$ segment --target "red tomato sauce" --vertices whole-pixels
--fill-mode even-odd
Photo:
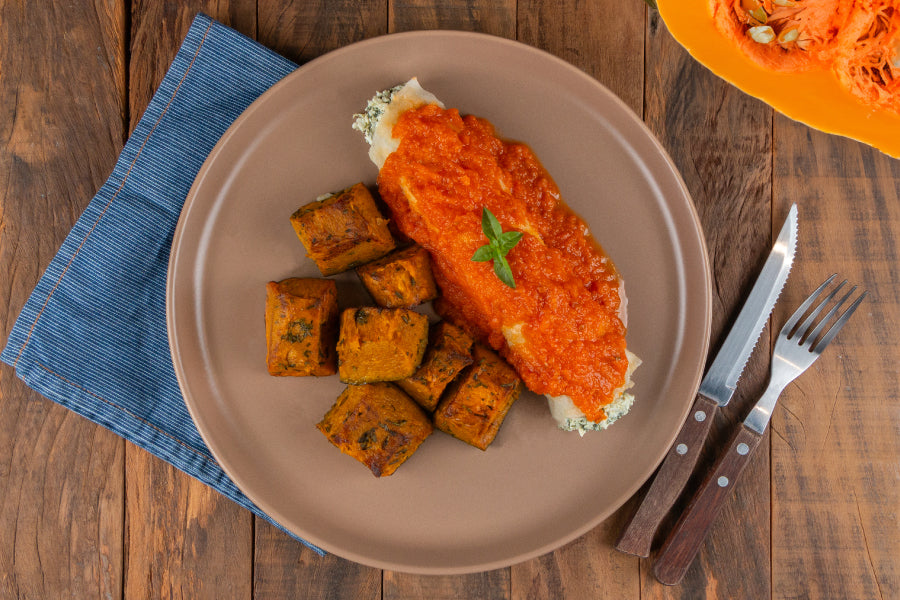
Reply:
[[[443,294],[436,307],[444,317],[465,327],[496,350],[516,369],[530,390],[540,394],[569,395],[591,422],[605,419],[602,407],[614,400],[613,392],[623,385],[628,364],[625,352],[625,327],[617,314],[620,304],[618,275],[612,262],[592,238],[585,223],[562,203],[558,188],[527,145],[501,140],[489,121],[432,105],[403,113],[392,134],[400,140],[399,148],[389,155],[380,172],[378,183],[381,196],[392,210],[398,229],[431,252],[436,280]],[[495,275],[491,262],[472,262],[474,251],[488,242],[481,228],[482,206],[496,215],[504,230],[523,231],[522,240],[506,255],[517,287],[509,288]]]

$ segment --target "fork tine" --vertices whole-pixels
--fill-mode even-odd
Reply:
[[[868,294],[867,290],[863,292],[846,310],[838,319],[835,323],[826,333],[821,340],[815,346],[812,351],[816,353],[821,353],[837,334],[841,329]]]
[[[802,341],[806,341],[808,338],[807,333],[819,314],[826,305],[831,302],[837,293],[847,282],[846,278],[845,280],[838,284],[810,313],[807,317],[797,329],[794,335],[798,336]]]
[[[841,307],[856,290],[858,286],[854,286],[841,298],[836,302],[834,306],[830,309],[811,333],[810,332],[804,342],[808,344],[811,349],[821,333],[835,315],[837,314]]]
[[[826,287],[838,276],[836,272],[823,282],[815,291],[811,293],[801,305],[791,316],[782,328],[782,332],[789,338],[792,337],[791,333],[799,320]]]

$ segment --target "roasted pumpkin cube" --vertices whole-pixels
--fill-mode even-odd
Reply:
[[[439,429],[482,450],[486,449],[493,441],[510,407],[520,394],[522,383],[515,371],[495,353],[479,344],[473,348],[473,362],[450,387],[434,413],[434,425]]]
[[[268,282],[266,289],[266,311],[265,315],[268,371],[272,376],[326,376],[336,373],[336,344],[338,313],[336,283],[330,280],[309,278],[290,278],[279,282]]]
[[[438,291],[431,269],[431,260],[428,251],[420,246],[414,245],[391,253],[384,257],[356,268],[356,272],[378,305],[386,307],[412,307],[434,299],[438,296]]]
[[[363,184],[359,183],[322,200],[317,200],[301,207],[291,215],[290,221],[298,237],[306,249],[308,255],[317,265],[323,275],[328,276],[350,269],[358,265],[380,258],[395,248],[395,242],[388,229],[388,222],[380,213],[371,194]]]
[[[337,345],[339,378],[343,383],[360,384],[403,379],[413,374],[422,360],[428,340],[428,321],[426,316],[407,309],[397,308],[362,307],[347,309],[341,314],[339,339]]]
[[[428,417],[417,404],[399,389],[388,383],[374,383],[365,385],[349,386],[345,389],[317,427],[328,439],[344,453],[353,457],[368,467],[376,477],[389,476],[416,451],[419,446],[434,430]]]
[[[429,334],[429,343],[421,365],[411,377],[397,381],[396,384],[424,408],[429,411],[434,411],[445,388],[462,370],[473,362],[472,355],[473,339],[465,331],[445,321],[441,321],[432,327]]]

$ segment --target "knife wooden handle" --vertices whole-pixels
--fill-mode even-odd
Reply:
[[[687,418],[662,464],[653,482],[634,515],[626,526],[615,547],[623,552],[643,557],[648,557],[658,527],[680,495],[693,471],[706,438],[709,432],[717,406],[716,402],[702,396],[698,395]]]
[[[695,557],[719,511],[729,497],[738,478],[748,463],[753,451],[758,446],[762,436],[742,424],[726,450],[720,457],[676,524],[661,550],[654,565],[654,574],[661,583],[668,585],[674,585],[680,582]]]

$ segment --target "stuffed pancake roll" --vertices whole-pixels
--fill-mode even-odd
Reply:
[[[626,349],[626,307],[624,287],[614,265],[591,235],[585,223],[565,205],[555,184],[527,145],[502,140],[488,121],[447,108],[414,80],[374,95],[363,112],[355,116],[354,128],[362,132],[370,145],[369,156],[379,169],[378,189],[400,230],[431,253],[434,275],[443,295],[434,305],[438,312],[498,351],[516,370],[530,390],[548,396],[551,412],[561,428],[582,432],[603,429],[627,412],[634,399],[628,392],[633,371],[640,361]],[[491,245],[484,220],[488,213],[495,218],[494,233],[502,240],[509,231],[516,241],[503,247],[503,260],[472,260],[480,248]]]

